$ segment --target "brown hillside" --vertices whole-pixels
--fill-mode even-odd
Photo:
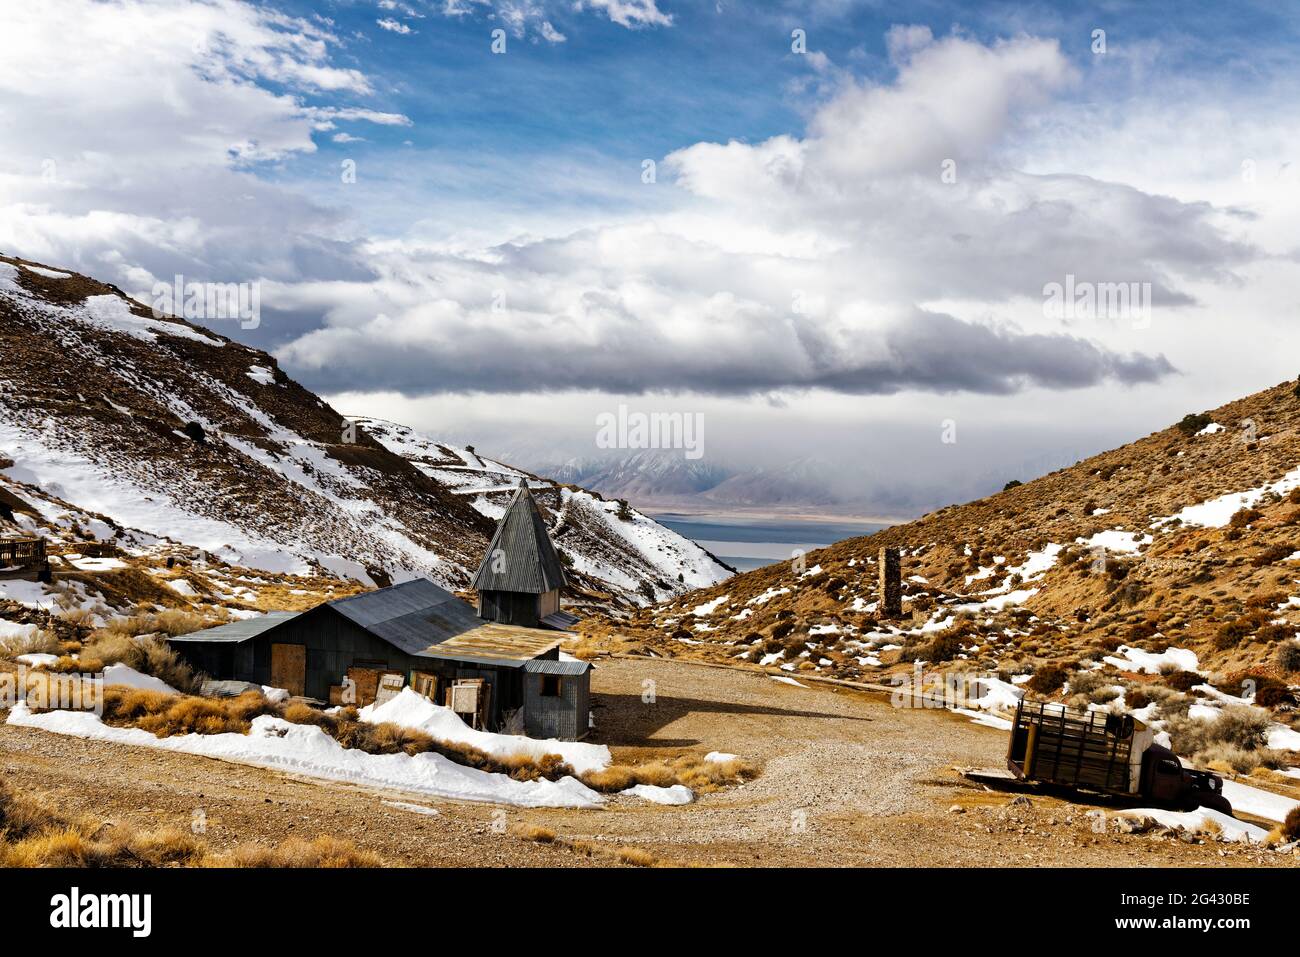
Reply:
[[[1285,383],[986,499],[944,509],[868,537],[851,539],[806,555],[802,575],[795,561],[769,566],[640,612],[628,620],[599,619],[585,626],[588,646],[613,647],[639,643],[660,654],[746,663],[763,660],[767,668],[855,680],[881,680],[918,658],[943,667],[979,668],[1008,676],[1098,660],[1124,645],[1158,653],[1171,646],[1196,652],[1201,670],[1232,684],[1248,671],[1300,682],[1298,656],[1282,654],[1300,631],[1300,536],[1300,407],[1296,383]],[[1216,497],[1277,483],[1290,473],[1289,479],[1219,527],[1155,521]],[[883,623],[875,617],[877,551],[885,545],[903,548],[904,620]],[[1092,537],[1108,531],[1152,536],[1138,548],[1098,550]],[[1115,533],[1100,540],[1120,547],[1133,536]],[[1020,570],[1032,553],[1040,552],[1041,564]],[[1222,431],[1197,434],[1210,421],[1225,426]],[[1050,545],[1061,546],[1054,563],[1042,552]],[[1005,607],[961,608],[994,599]]]

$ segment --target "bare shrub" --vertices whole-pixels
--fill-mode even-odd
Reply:
[[[1282,827],[1282,835],[1288,841],[1293,841],[1300,840],[1300,807],[1292,809],[1287,815]]]
[[[15,658],[19,655],[40,653],[53,654],[58,654],[61,649],[60,642],[52,632],[37,629],[31,633],[23,634],[15,634],[5,638],[0,638],[0,656]]]
[[[1217,745],[1227,745],[1243,751],[1261,751],[1266,749],[1271,717],[1267,711],[1249,706],[1226,707],[1214,720],[1198,720],[1185,717],[1172,719],[1167,727],[1174,750],[1181,754],[1195,755],[1207,751]]]
[[[1049,695],[1059,691],[1070,676],[1069,672],[1062,666],[1053,663],[1044,665],[1036,670],[1026,685],[1029,690],[1040,695]]]
[[[98,671],[108,664],[120,663],[161,680],[181,692],[196,691],[202,680],[177,652],[157,637],[145,636],[136,637],[120,632],[107,631],[98,633],[82,647],[79,659],[60,662],[55,668],[66,671]]]
[[[969,622],[961,621],[934,635],[927,641],[911,644],[902,651],[902,660],[917,661],[942,662],[954,660],[963,650],[964,642],[972,637],[974,626]]]
[[[1164,683],[1169,687],[1179,692],[1186,693],[1196,686],[1206,683],[1206,679],[1198,673],[1181,670],[1176,670],[1163,676]]]
[[[1101,689],[1112,687],[1114,682],[1108,679],[1099,671],[1079,671],[1069,676],[1070,692],[1078,694],[1089,695]]]

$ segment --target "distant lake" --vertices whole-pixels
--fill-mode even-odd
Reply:
[[[806,522],[785,520],[763,521],[720,520],[698,515],[683,516],[670,513],[652,515],[658,522],[699,544],[725,562],[743,572],[779,561],[789,560],[796,548],[806,552],[829,545],[844,539],[869,535],[888,526],[852,523]]]

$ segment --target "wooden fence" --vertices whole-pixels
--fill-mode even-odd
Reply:
[[[46,543],[44,538],[32,538],[28,539],[0,539],[0,567],[43,565],[47,561],[46,550]]]

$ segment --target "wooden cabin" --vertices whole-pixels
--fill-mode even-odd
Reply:
[[[566,633],[557,626],[578,620],[559,611],[559,590],[565,583],[560,563],[536,505],[526,487],[520,487],[500,523],[476,579],[494,587],[480,589],[477,609],[425,578],[325,603],[305,613],[277,612],[170,639],[171,646],[196,669],[223,682],[241,682],[287,689],[291,694],[330,703],[363,706],[374,701],[381,688],[408,686],[457,712],[472,726],[489,730],[521,727],[529,736],[573,740],[586,736],[589,718],[590,666],[585,662],[560,659],[559,647]],[[491,560],[495,549],[506,557],[495,568]]]

